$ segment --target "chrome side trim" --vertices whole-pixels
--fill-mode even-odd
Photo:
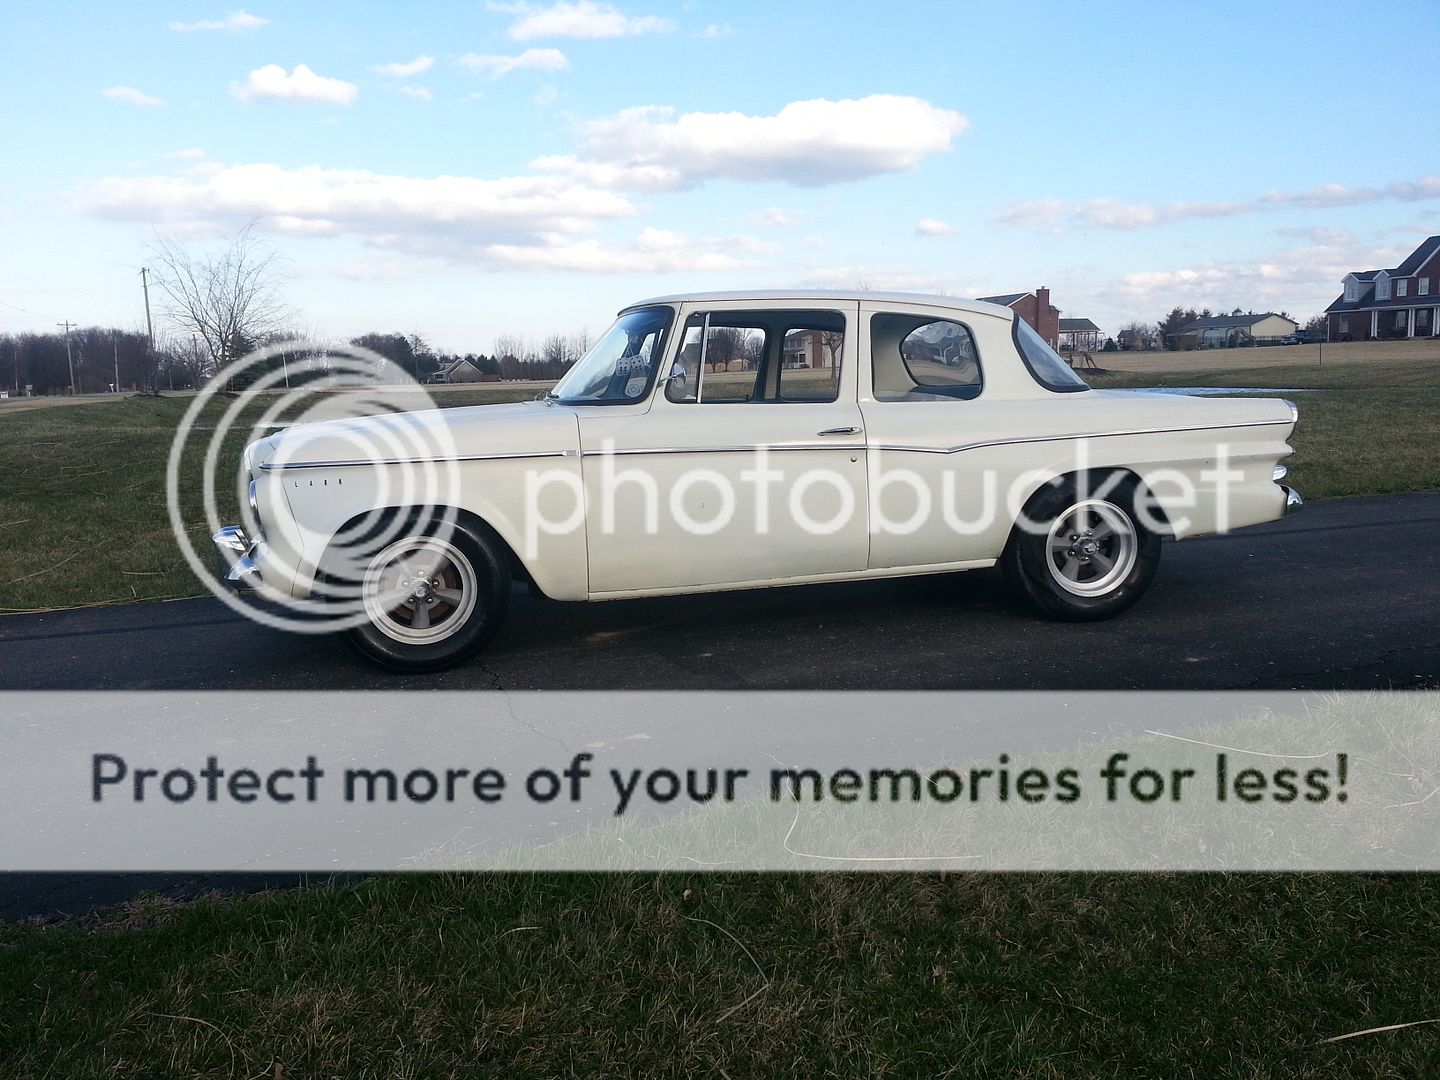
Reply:
[[[267,463],[260,466],[262,470],[269,471],[274,470],[389,466],[518,459],[562,458],[580,456],[576,450],[563,450],[469,455],[439,456],[432,458],[405,458],[301,462]]]
[[[463,455],[431,458],[405,458],[364,460],[266,463],[259,467],[265,471],[292,469],[339,468],[368,466],[413,465],[443,462],[460,462],[606,456],[627,456],[651,454],[725,453],[782,452],[825,450],[857,451],[869,449],[906,453],[951,454],[990,447],[1091,439],[1288,425],[1288,419],[1227,424],[1210,424],[1176,427],[1129,429],[1098,432],[1078,432],[976,441],[949,447],[933,447],[893,444],[839,443],[765,444],[709,446],[626,448],[611,450],[596,449]]]
[[[868,449],[865,443],[814,443],[810,444],[766,444],[689,447],[620,448],[611,450],[595,449],[582,451],[584,457],[687,454],[742,453],[753,453],[758,451],[777,452],[816,451],[862,451]]]
[[[1298,490],[1287,486],[1281,485],[1286,497],[1284,513],[1290,514],[1298,511],[1303,508],[1304,502]]]
[[[1210,424],[1176,427],[1129,429],[1098,432],[1081,432],[1061,434],[986,440],[963,444],[947,448],[899,445],[871,445],[871,449],[913,453],[950,454],[990,447],[1050,442],[1158,434],[1165,434],[1287,425],[1290,421],[1285,420],[1272,420],[1225,424]]]
[[[1282,464],[1276,464],[1272,471],[1272,480],[1277,483],[1286,478],[1288,474],[1288,468]]]

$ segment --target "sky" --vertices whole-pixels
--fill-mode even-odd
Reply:
[[[252,219],[285,268],[282,290],[298,329],[339,338],[372,331],[418,332],[442,350],[488,352],[500,334],[600,333],[620,307],[648,296],[709,289],[859,287],[977,296],[1049,287],[1064,317],[1089,317],[1110,334],[1132,319],[1154,322],[1175,306],[1316,314],[1337,296],[1346,272],[1394,265],[1440,225],[1440,115],[1433,109],[1440,3],[1397,0],[1382,9],[1317,0],[1264,3],[729,3],[664,0],[322,4],[181,0],[81,3],[0,4],[0,331],[50,330],[55,323],[143,326],[138,271],[161,236],[204,250]]]

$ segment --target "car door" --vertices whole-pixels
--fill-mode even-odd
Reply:
[[[963,445],[984,442],[1013,407],[1033,409],[1032,403],[997,402],[990,390],[995,368],[986,362],[1009,350],[1008,323],[989,315],[924,305],[865,302],[860,313],[860,344],[866,367],[860,395],[867,433],[871,503],[869,568],[876,570],[982,563],[997,558],[1011,524],[1002,504],[1011,476],[997,455],[983,448],[961,453]]]
[[[863,571],[868,559],[863,421],[856,398],[856,302],[730,301],[683,305],[648,410],[586,410],[580,417],[590,589],[593,597],[765,583]]]

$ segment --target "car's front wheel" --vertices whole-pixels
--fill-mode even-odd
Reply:
[[[1151,584],[1160,560],[1161,536],[1146,524],[1150,516],[1141,512],[1140,491],[1134,479],[1109,478],[1106,482],[1083,487],[1073,479],[1055,481],[1032,497],[1000,560],[1007,576],[1032,605],[1053,618],[1075,621],[1099,620],[1119,614],[1135,603]]]
[[[358,586],[367,621],[344,632],[347,642],[363,656],[393,670],[412,672],[434,671],[453,666],[477,654],[496,633],[507,611],[511,581],[509,563],[500,543],[484,529],[463,520],[444,524],[433,523],[404,530],[369,559]]]

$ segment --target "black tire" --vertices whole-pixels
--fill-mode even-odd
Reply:
[[[1003,552],[1000,564],[1010,582],[1032,606],[1050,618],[1067,621],[1095,621],[1116,616],[1136,603],[1152,583],[1160,560],[1161,535],[1143,523],[1155,521],[1155,512],[1142,502],[1141,490],[1134,478],[1098,475],[1087,481],[1085,491],[1075,478],[1061,478],[1046,485],[1030,499]]]
[[[414,673],[439,671],[459,664],[479,653],[498,631],[508,608],[511,586],[510,563],[503,543],[486,527],[462,518],[451,523],[416,523],[372,555],[361,589],[371,620],[342,632],[347,643],[365,658],[391,670]],[[400,602],[391,604],[399,589],[411,589]],[[418,599],[415,588],[426,594]]]

